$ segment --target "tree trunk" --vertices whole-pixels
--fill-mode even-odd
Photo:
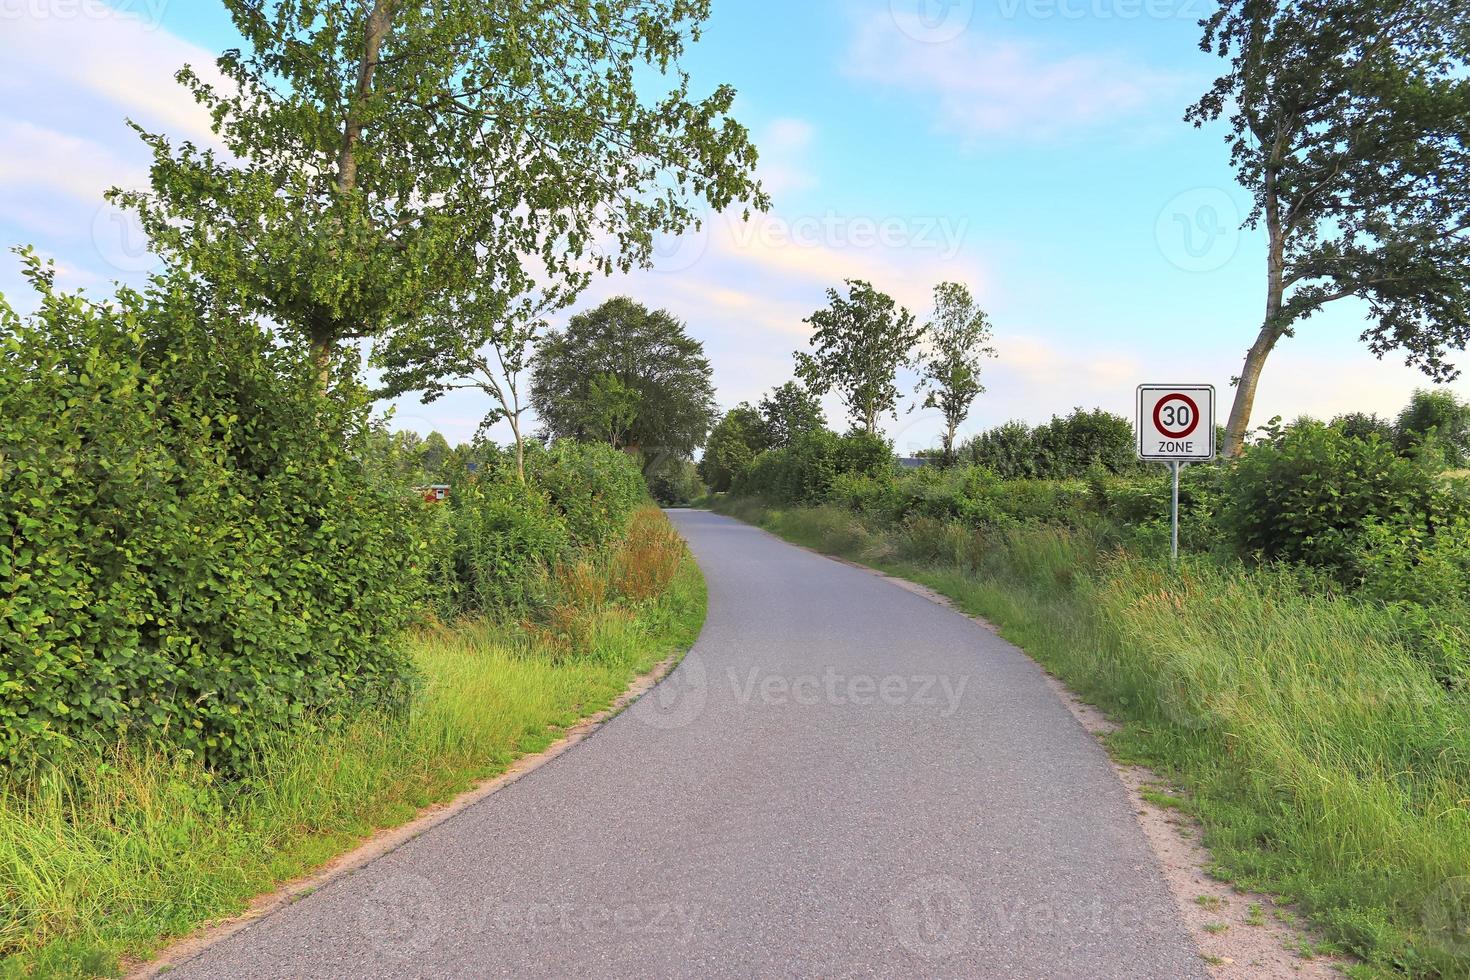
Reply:
[[[1262,370],[1266,359],[1284,332],[1284,326],[1279,321],[1284,291],[1284,230],[1282,225],[1275,170],[1268,168],[1265,177],[1266,204],[1265,213],[1269,239],[1268,264],[1268,284],[1264,319],[1256,341],[1248,351],[1238,382],[1225,436],[1224,457],[1239,456],[1250,427],[1250,420]]]
[[[523,440],[520,430],[517,412],[509,415],[509,419],[513,434],[515,446],[517,472],[519,480],[522,484],[526,483],[524,460],[524,449]]]
[[[355,93],[347,109],[337,161],[336,187],[339,195],[345,196],[353,192],[357,185],[357,162],[355,150],[362,134],[365,103],[371,94],[375,71],[380,59],[381,47],[391,28],[398,0],[376,0],[364,27],[364,50],[358,69]],[[329,390],[331,376],[331,362],[339,332],[327,326],[318,326],[312,330],[310,338],[312,357],[317,369],[320,390],[324,394]]]
[[[364,51],[359,65],[355,94],[347,109],[342,142],[338,157],[337,190],[344,195],[356,189],[357,163],[354,150],[361,138],[364,106],[371,94],[374,76],[380,57],[381,47],[391,28],[398,0],[376,0],[364,27]]]
[[[309,338],[312,361],[316,369],[320,392],[324,394],[330,389],[332,366],[332,357],[335,347],[335,337],[329,329],[319,327],[312,330]]]

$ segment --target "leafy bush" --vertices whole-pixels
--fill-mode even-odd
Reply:
[[[986,431],[966,442],[960,449],[958,455],[960,459],[991,470],[1005,480],[1036,477],[1038,470],[1036,446],[1030,426],[1020,421],[1012,421]]]
[[[1462,401],[1448,390],[1417,390],[1398,417],[1395,429],[1395,441],[1400,453],[1408,455],[1428,455],[1434,462],[1453,467],[1464,467],[1470,460],[1470,405]]]
[[[226,765],[241,758],[251,737],[300,722],[309,715],[393,694],[409,673],[399,637],[418,604],[425,553],[417,532],[424,505],[371,470],[365,405],[320,397],[312,360],[181,280],[157,283],[145,294],[123,290],[106,306],[55,293],[48,275],[32,260],[28,271],[40,294],[40,311],[24,320],[0,300],[0,579],[0,756],[11,760],[65,742],[161,739]]]
[[[1365,527],[1375,522],[1430,534],[1465,509],[1463,500],[1421,462],[1400,458],[1391,446],[1374,436],[1366,440],[1348,437],[1341,430],[1313,422],[1304,422],[1286,429],[1277,437],[1247,448],[1227,482],[1227,502],[1221,520],[1239,552],[1312,565],[1328,570],[1346,583],[1353,579]]]
[[[892,447],[887,441],[875,435],[857,432],[840,437],[826,429],[799,435],[787,448],[760,453],[747,470],[738,477],[732,487],[733,492],[742,495],[763,496],[786,502],[817,502],[826,498],[838,477],[844,474],[877,476],[891,472],[893,465]]]
[[[1133,424],[1127,419],[1100,409],[1089,411],[1077,408],[1070,415],[1054,417],[1051,422],[1035,430],[1033,436],[1037,446],[1038,468],[1037,476],[1052,479],[1079,479],[1097,468],[1112,474],[1136,472],[1139,468]]]
[[[686,506],[705,495],[707,490],[693,462],[685,458],[670,458],[657,465],[647,476],[648,491],[656,502],[663,506]]]
[[[1348,437],[1366,440],[1375,436],[1386,442],[1393,442],[1395,438],[1395,429],[1392,423],[1375,414],[1355,412],[1336,416],[1330,424],[1341,431]]]
[[[551,503],[564,518],[571,542],[578,548],[600,549],[624,532],[635,509],[647,500],[647,490],[639,466],[632,456],[604,443],[583,443],[563,439],[548,449],[534,447],[527,457],[527,476],[529,481],[546,492]]]
[[[495,478],[466,483],[454,496],[456,576],[451,608],[454,613],[493,616],[527,608],[537,597],[548,570],[568,555],[572,538],[565,516],[555,508],[546,492],[536,485],[521,485],[514,479]]]
[[[1032,429],[1023,422],[1013,421],[980,434],[961,447],[958,455],[962,461],[986,467],[1003,479],[1074,479],[1083,477],[1096,470],[1115,474],[1139,471],[1133,426],[1129,420],[1100,409],[1089,411],[1077,408],[1070,415],[1054,417],[1050,422]]]

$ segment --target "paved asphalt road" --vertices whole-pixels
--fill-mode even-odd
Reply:
[[[863,571],[793,548],[758,530],[706,512],[675,513],[708,579],[710,606],[704,636],[665,683],[567,754],[356,873],[339,879],[170,973],[184,978],[554,976],[1130,978],[1201,977],[1203,969],[1103,752],[1052,694],[1035,666],[1016,649],[967,619]]]

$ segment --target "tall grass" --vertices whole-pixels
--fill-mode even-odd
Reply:
[[[1321,592],[1290,570],[1249,570],[1202,560],[1171,566],[1117,552],[1102,554],[1087,533],[1038,527],[988,535],[959,525],[874,529],[838,507],[772,509],[748,500],[721,507],[797,541],[867,562],[935,587],[970,612],[985,616],[1079,693],[1108,710],[1125,725],[1111,740],[1114,751],[1168,773],[1186,786],[1221,874],[1240,883],[1289,897],[1332,941],[1362,958],[1360,976],[1470,977],[1470,701],[1441,684],[1378,606]]]
[[[615,554],[641,553],[651,537],[661,565],[641,573],[663,582],[663,591],[617,610],[578,603],[587,645],[571,657],[521,627],[480,622],[425,632],[412,643],[422,685],[406,712],[364,714],[335,729],[279,736],[265,743],[244,777],[223,781],[189,758],[170,757],[126,747],[12,775],[0,791],[0,976],[95,976],[117,972],[120,958],[141,957],[206,921],[240,912],[251,897],[312,869],[376,831],[407,821],[420,810],[505,770],[518,756],[545,748],[564,728],[612,703],[632,679],[696,637],[704,616],[704,583],[694,565],[660,513],[641,513],[628,541]]]

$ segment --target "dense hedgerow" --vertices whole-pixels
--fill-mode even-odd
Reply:
[[[406,676],[401,634],[419,602],[421,504],[376,474],[368,458],[365,405],[319,396],[311,360],[182,280],[159,281],[144,294],[124,290],[105,306],[55,292],[44,268],[29,259],[28,272],[39,293],[39,312],[23,318],[0,299],[0,706],[0,758],[13,760],[72,741],[161,740],[225,763],[246,750],[250,735],[395,692]]]
[[[549,599],[550,574],[559,564],[602,553],[624,535],[635,510],[648,501],[647,487],[635,458],[608,445],[563,440],[546,449],[538,445],[527,446],[524,483],[516,473],[511,452],[488,444],[477,446],[450,477],[452,489],[448,503],[435,511],[428,549],[432,554],[434,605],[442,617],[519,615]]]
[[[891,444],[878,436],[861,432],[840,436],[824,429],[798,436],[788,447],[761,452],[734,480],[732,491],[738,495],[758,495],[788,502],[811,502],[825,499],[837,477],[844,475],[864,475],[877,477],[890,474],[893,464]]]

